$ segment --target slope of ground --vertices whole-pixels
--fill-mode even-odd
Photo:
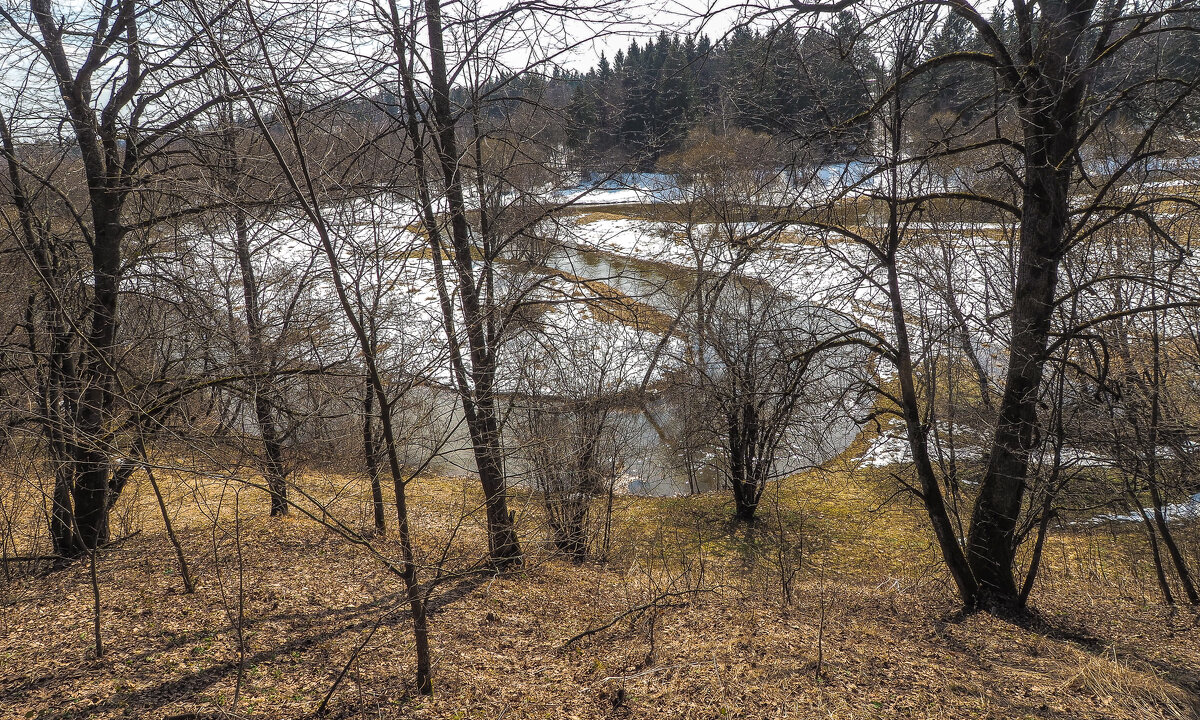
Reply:
[[[961,616],[915,508],[888,499],[884,471],[845,469],[793,477],[769,500],[756,526],[730,524],[730,504],[719,494],[677,498],[617,498],[612,548],[606,562],[577,564],[549,556],[532,502],[520,510],[529,560],[524,570],[500,577],[479,572],[448,578],[435,591],[431,616],[435,696],[412,695],[412,642],[399,580],[364,550],[301,512],[281,521],[265,517],[265,500],[254,490],[242,490],[236,523],[232,490],[217,505],[215,487],[193,490],[188,504],[173,490],[183,545],[201,584],[195,594],[183,594],[170,547],[144,491],[129,497],[124,522],[143,531],[100,555],[97,565],[105,655],[93,657],[91,581],[87,562],[47,574],[15,573],[0,592],[0,718],[311,718],[343,669],[346,673],[326,707],[331,718],[1117,718],[1196,717],[1200,686],[1200,618],[1193,610],[1168,611],[1154,602],[1152,581],[1122,559],[1132,538],[1096,533],[1052,536],[1034,600],[1036,616],[1016,624],[983,614]],[[426,563],[466,568],[484,545],[473,483],[460,480],[422,480],[414,484],[415,523]],[[368,520],[359,478],[314,475],[302,481],[330,499],[326,511],[360,530]],[[378,537],[370,542],[385,556],[396,554],[394,544]]]

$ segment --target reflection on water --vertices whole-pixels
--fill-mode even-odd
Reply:
[[[641,495],[668,496],[710,491],[725,487],[719,441],[710,431],[698,427],[686,391],[670,390],[657,393],[640,407],[616,411],[610,423],[620,446],[618,492]],[[413,434],[407,460],[410,465],[418,465],[433,451],[438,457],[429,467],[434,472],[452,475],[473,473],[475,467],[458,397],[446,391],[427,392],[426,400],[436,408],[431,414],[441,417],[437,427]],[[806,436],[803,430],[797,433],[792,446],[780,452],[776,462],[776,474],[781,475],[821,464],[844,451],[857,434],[858,428],[841,409],[830,408],[828,413],[801,423],[802,427],[812,428],[812,434]],[[521,447],[510,434],[506,435],[509,452],[507,470],[514,483],[523,483],[527,470],[521,456]]]
[[[722,488],[724,481],[719,438],[712,431],[711,418],[702,418],[705,409],[696,407],[695,393],[686,388],[660,384],[634,401],[625,396],[610,420],[619,450],[617,491],[635,494],[662,496],[702,492]],[[775,472],[780,475],[821,464],[844,450],[859,432],[841,400],[852,380],[842,358],[812,372],[825,385],[811,394],[823,399],[798,408],[797,429],[777,454]],[[565,248],[540,260],[545,267],[606,284],[652,309],[675,317],[691,283],[684,270],[597,252]],[[436,472],[454,474],[474,472],[474,463],[459,401],[450,391],[425,388],[423,401],[414,402],[400,424],[408,428],[413,441],[411,465],[421,462],[432,453],[438,456],[429,467]],[[508,446],[507,473],[514,483],[521,483],[528,474],[515,433],[505,431]],[[817,308],[809,308],[811,325],[832,328],[842,321]],[[510,409],[516,400],[504,398]]]

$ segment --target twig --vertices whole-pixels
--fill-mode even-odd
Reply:
[[[323,698],[314,714],[317,718],[324,717],[327,713],[327,704],[348,673],[351,667],[362,651],[385,621],[404,600],[402,599],[386,612],[381,614],[379,618],[361,642],[353,651],[337,677]]]
[[[713,592],[711,589],[692,589],[683,591],[665,592],[657,596],[651,601],[630,609],[618,615],[610,621],[600,626],[586,630],[570,638],[559,649],[565,649],[581,639],[605,631],[626,618],[656,607],[684,607],[688,603],[671,603],[663,604],[662,600],[693,595],[703,592]]]
[[[144,463],[145,470],[150,483],[155,494],[168,537],[174,549],[186,593],[190,594],[195,591],[195,585],[190,573],[181,544],[173,528],[163,495],[157,483],[150,463],[145,451],[144,447],[139,447]]]
[[[103,648],[101,632],[101,602],[96,563],[97,548],[93,547],[89,552],[90,564],[90,576],[93,593],[94,604],[93,627],[94,631],[95,655],[97,659],[103,657]]]
[[[246,663],[245,612],[244,561],[241,539],[240,491],[234,493],[234,535],[236,554],[238,566],[238,599],[236,628],[238,645],[238,675],[236,680],[232,707],[236,709],[245,677]]]

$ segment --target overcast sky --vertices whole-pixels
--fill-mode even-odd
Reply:
[[[745,22],[751,14],[760,16],[759,22],[765,22],[765,14],[781,16],[787,5],[787,0],[759,3],[748,9],[747,3],[734,0],[650,0],[640,3],[631,3],[625,6],[625,18],[623,22],[615,23],[598,39],[580,47],[565,64],[573,69],[584,70],[594,66],[603,51],[610,59],[619,50],[626,49],[634,37],[644,39],[656,35],[661,29],[680,34],[706,34],[715,41],[727,33],[740,22]],[[596,28],[581,22],[575,24],[574,29],[581,38]]]

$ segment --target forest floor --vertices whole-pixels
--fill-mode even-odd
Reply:
[[[574,563],[552,556],[534,503],[516,502],[528,560],[523,569],[500,576],[483,572],[449,572],[433,593],[431,623],[435,692],[431,698],[413,694],[412,634],[399,580],[370,552],[320,523],[321,511],[269,519],[261,491],[213,484],[201,487],[165,473],[161,481],[199,588],[186,595],[152,493],[140,484],[121,502],[115,530],[138,533],[98,555],[103,656],[94,656],[91,568],[86,561],[49,573],[21,571],[0,580],[0,718],[311,718],[343,669],[349,668],[326,706],[331,718],[1068,718],[1187,718],[1200,712],[1200,618],[1194,610],[1161,606],[1150,571],[1133,560],[1137,533],[1084,528],[1052,534],[1032,602],[1034,614],[1017,622],[960,611],[916,507],[894,498],[885,471],[845,469],[791,477],[767,498],[757,525],[733,524],[729,499],[717,493],[680,498],[617,498],[607,561]],[[474,483],[460,478],[414,481],[414,523],[427,581],[438,564],[451,571],[470,568],[484,544]],[[300,480],[355,532],[370,524],[361,478],[313,472]],[[384,557],[399,557],[391,538],[373,538],[371,546]],[[573,635],[612,625],[570,643]]]

